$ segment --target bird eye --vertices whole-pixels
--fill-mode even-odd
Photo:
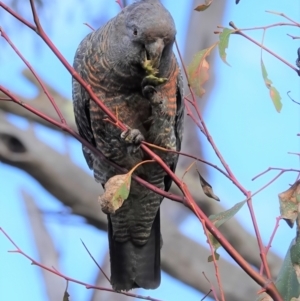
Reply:
[[[137,36],[138,32],[136,28],[134,28],[133,31],[133,35]]]

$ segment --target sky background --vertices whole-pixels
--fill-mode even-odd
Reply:
[[[216,84],[205,112],[205,121],[218,147],[239,181],[249,190],[254,192],[276,175],[272,172],[253,182],[252,177],[270,167],[299,168],[299,158],[288,154],[288,152],[299,152],[299,138],[295,135],[300,132],[300,107],[293,103],[285,94],[290,90],[293,98],[300,101],[299,79],[295,72],[267,53],[263,53],[263,59],[270,78],[282,97],[283,108],[279,115],[274,108],[263,80],[260,68],[260,49],[245,39],[237,35],[230,38],[227,60],[232,67],[227,66],[218,58],[216,68]],[[28,220],[20,193],[20,187],[24,187],[37,198],[41,211],[65,211],[61,204],[24,172],[6,165],[0,162],[0,225],[26,253],[34,258],[38,258]],[[92,253],[99,260],[107,252],[107,235],[83,223],[81,217],[73,217],[61,222],[50,216],[45,216],[46,225],[53,238],[61,259],[60,269],[74,278],[92,283],[98,270],[85,252],[79,239],[84,241]],[[71,0],[49,2],[42,17],[42,23],[55,17],[55,21],[47,30],[52,40],[71,64],[78,44],[89,31],[84,22],[92,23],[94,18],[103,16],[103,22],[118,13],[120,7],[112,0],[89,1],[90,9],[101,15],[86,14],[80,5],[73,5]],[[45,81],[56,88],[61,94],[71,99],[71,77],[60,63],[31,31],[22,27],[16,20],[1,12],[0,23],[23,54]],[[32,300],[47,300],[41,280],[41,271],[22,256],[8,253],[13,247],[4,236],[0,234],[0,300],[9,300],[13,301],[26,298]],[[278,16],[266,13],[265,10],[280,11],[294,19],[299,18],[300,5],[299,1],[243,0],[236,6],[232,0],[227,7],[222,24],[226,25],[231,20],[239,27],[244,28],[264,25],[286,21]],[[279,212],[278,193],[286,190],[296,177],[295,173],[287,173],[260,194],[254,198],[254,207],[263,240],[267,243]],[[36,90],[21,77],[20,72],[25,67],[1,38],[0,43],[0,83],[13,91],[29,98],[35,96]],[[268,30],[265,37],[265,45],[294,65],[299,40],[293,40],[285,34],[300,35],[299,29],[288,27],[281,27]],[[159,289],[151,292],[151,296],[164,300],[200,300],[203,295],[163,273],[162,283]],[[244,199],[240,192],[227,180],[212,169],[208,180],[222,200],[222,205],[227,208]],[[184,45],[188,22],[187,17],[189,11],[193,9],[191,1],[177,1],[165,0],[164,3],[174,17],[178,32],[177,39],[182,50]],[[283,257],[295,233],[283,221],[273,243],[273,250]],[[36,126],[36,135],[62,153],[66,150],[63,136],[41,126]],[[198,220],[192,216],[181,225],[181,230],[193,239],[203,244],[206,240]],[[72,139],[68,139],[68,147],[74,162],[88,171],[81,152],[81,145]],[[77,284],[69,284],[69,292],[72,300],[87,300],[92,292]],[[237,216],[245,228],[254,233],[246,205]],[[220,165],[209,145],[204,145],[205,159]],[[22,128],[28,127],[28,121],[11,116],[10,120]],[[262,31],[250,31],[249,35],[258,41],[262,39]],[[30,14],[29,7],[24,1],[21,13],[29,18]],[[221,256],[228,256],[221,249]]]

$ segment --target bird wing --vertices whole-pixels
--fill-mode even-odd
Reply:
[[[72,91],[74,107],[75,120],[80,136],[87,140],[91,145],[96,146],[95,140],[91,126],[90,113],[90,97],[87,91],[73,78],[73,87]],[[83,73],[82,72],[83,68],[82,64],[84,64],[84,59],[86,52],[88,40],[90,36],[89,34],[80,44],[76,52],[73,66],[77,73],[82,77]],[[83,146],[83,152],[89,167],[91,170],[93,167],[93,155],[91,151],[87,147]]]
[[[175,124],[176,146],[176,150],[179,151],[181,150],[182,137],[183,133],[184,111],[183,88],[183,80],[182,75],[180,69],[179,72],[177,76],[177,82],[176,103],[176,111]],[[165,190],[168,191],[169,190],[172,183],[172,181],[169,175],[166,175],[164,179],[165,186]],[[177,157],[173,163],[170,167],[173,172],[175,172],[179,156],[177,156]],[[176,64],[178,64],[177,62],[176,60]]]

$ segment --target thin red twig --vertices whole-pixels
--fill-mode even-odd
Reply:
[[[230,180],[231,180],[227,173],[219,167],[218,166],[196,156],[191,155],[187,153],[183,152],[180,151],[180,152],[168,149],[163,148],[152,144],[150,143],[145,142],[143,143],[151,148],[153,148],[158,149],[167,152],[174,153],[178,154],[182,156],[188,157],[195,160],[203,163],[214,168],[221,173]]]
[[[214,297],[216,301],[219,301],[219,299],[218,299],[216,290],[211,282],[206,275],[205,272],[202,272],[202,273],[209,284],[210,286],[210,290],[213,294]],[[206,295],[202,300],[203,300],[207,297],[209,293],[207,294]]]
[[[121,172],[125,173],[128,171],[114,163],[110,161],[97,149],[90,144],[84,139],[69,127],[61,123],[42,113],[31,106],[23,102],[13,95],[9,90],[4,87],[0,85],[0,90],[6,95],[12,99],[12,101],[23,107],[36,115],[40,117],[64,131],[68,133],[84,145],[88,147],[91,151],[104,160],[108,161],[111,165]],[[185,202],[183,197],[165,191],[159,188],[134,175],[133,174],[133,178],[139,183],[143,185],[153,191],[165,197],[177,202],[183,203]]]
[[[179,55],[183,68],[185,74],[188,81],[189,90],[192,97],[193,108],[194,107],[196,111],[201,124],[198,128],[202,131],[215,152],[221,163],[224,167],[227,173],[231,180],[240,190],[247,198],[247,203],[253,224],[256,235],[261,257],[268,278],[271,279],[271,275],[266,258],[264,255],[264,248],[253,208],[252,203],[249,192],[241,185],[234,175],[229,166],[221,154],[207,128],[201,113],[198,106],[194,92],[189,83],[188,76],[183,60],[181,55]],[[191,111],[187,111],[189,112],[191,118],[195,121],[196,120],[192,115]],[[178,45],[176,44],[177,52],[180,52]]]
[[[150,157],[159,163],[183,192],[185,196],[183,200],[188,207],[196,214],[200,221],[204,221],[206,227],[217,239],[225,249],[236,261],[257,283],[266,288],[266,290],[275,301],[283,301],[273,282],[266,279],[257,273],[229,243],[219,231],[211,222],[198,206],[197,206],[185,184],[181,182],[161,159],[144,145],[142,143],[141,147]],[[91,89],[69,64],[61,54],[43,30],[41,26],[35,9],[33,0],[30,0],[33,16],[36,26],[29,23],[12,10],[6,8],[6,6],[0,1],[0,5],[19,20],[25,24],[30,24],[29,28],[33,29],[37,34],[41,36],[44,41],[71,74],[85,89],[89,93],[91,97],[108,116],[112,122],[115,122],[123,131],[127,128],[118,121],[112,112],[110,112],[96,96]],[[78,140],[82,142],[83,138]],[[89,147],[94,151],[96,149]],[[99,153],[103,156],[100,152],[96,150]],[[64,130],[67,130],[65,126]],[[153,187],[149,188],[153,190]]]
[[[93,31],[95,31],[95,30],[91,25],[87,23],[82,23],[88,27]]]
[[[123,5],[121,1],[122,0],[116,0],[115,2],[119,5],[122,10],[124,6]]]
[[[287,169],[283,168],[269,167],[269,168],[252,178],[252,182],[253,181],[265,174],[272,170],[278,170],[282,172],[280,173],[291,172],[300,172],[300,170],[298,169],[291,169],[293,168]]]
[[[276,217],[276,221],[275,226],[272,233],[268,244],[265,249],[265,254],[266,256],[268,252],[271,247],[272,243],[278,228],[279,228],[279,224],[281,219],[280,215],[279,217]],[[263,265],[261,265],[260,270],[260,274],[262,274],[263,270]]]
[[[8,43],[21,59],[32,73],[40,85],[45,94],[50,101],[53,107],[58,115],[60,119],[62,124],[66,124],[66,121],[61,111],[60,110],[51,94],[49,92],[47,88],[36,73],[35,71],[30,64],[24,57],[20,52],[15,46],[0,26],[0,34]]]
[[[252,199],[251,192],[247,192],[247,196],[249,199],[247,200],[247,204],[249,209],[252,221],[257,239],[259,247],[259,251],[262,263],[262,265],[265,271],[266,275],[268,279],[271,279],[271,274],[267,260],[265,249],[265,248],[262,241],[257,222],[252,204]]]
[[[272,179],[268,182],[255,192],[252,195],[252,197],[256,195],[269,186],[283,174],[283,172],[281,172],[278,174]]]
[[[281,16],[286,19],[290,21],[300,27],[300,23],[297,22],[284,14],[284,13],[272,11],[266,10],[267,13],[273,14]]]
[[[0,97],[0,101],[12,101],[12,99],[8,98],[4,98]]]
[[[208,242],[213,260],[215,271],[215,273],[219,288],[222,300],[223,301],[225,301],[225,298],[223,289],[220,275],[219,268],[215,254],[215,250],[214,249],[207,229],[204,222],[202,220],[201,222]],[[211,284],[211,288],[215,297],[216,301],[219,301],[214,288]],[[206,279],[210,284],[210,282],[207,277]],[[206,277],[204,273],[203,273],[205,277]]]
[[[244,31],[261,30],[266,30],[270,28],[276,27],[285,26],[299,27],[299,25],[298,24],[290,23],[289,23],[280,22],[276,23],[264,26],[253,27],[245,28],[240,28],[236,30],[240,31]],[[217,26],[217,28],[225,28],[222,26]]]
[[[231,27],[235,29],[234,34],[236,34],[240,35],[244,37],[261,48],[268,52],[282,62],[288,66],[293,70],[300,76],[300,70],[295,67],[287,61],[275,53],[271,50],[264,46],[247,35],[239,30],[233,22],[232,21],[228,23]]]
[[[0,231],[4,234],[9,241],[15,246],[16,250],[10,251],[8,252],[14,253],[18,253],[22,255],[31,261],[33,265],[35,265],[56,275],[60,277],[65,279],[67,281],[73,282],[84,286],[88,289],[94,289],[125,295],[134,298],[136,298],[144,300],[157,301],[162,301],[157,299],[156,299],[149,297],[151,296],[146,296],[138,295],[126,292],[119,292],[115,291],[112,289],[93,285],[83,282],[65,275],[57,270],[56,268],[50,268],[38,262],[24,252],[17,245],[12,239],[4,230],[4,229],[0,227]]]

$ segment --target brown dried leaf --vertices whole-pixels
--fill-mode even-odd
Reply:
[[[214,0],[205,0],[205,3],[197,6],[194,10],[199,11],[203,11],[207,9],[211,4],[213,1]]]
[[[70,296],[67,290],[68,290],[68,280],[66,283],[66,287],[63,298],[63,301],[70,301],[69,296]]]
[[[298,216],[300,199],[300,180],[298,180],[287,190],[283,192],[278,195],[280,203],[280,209],[281,217],[287,222],[290,227],[293,227],[294,223]]]
[[[106,182],[105,187],[105,191],[103,195],[99,196],[98,201],[100,202],[102,211],[105,213],[114,214],[116,210],[120,208],[125,200],[127,199],[129,194],[131,182],[131,171],[127,174],[119,175],[112,177]]]
[[[63,301],[69,301],[70,300],[69,297],[70,296],[68,292],[66,291],[64,292]]]
[[[199,176],[200,183],[204,193],[209,197],[210,197],[218,201],[220,201],[219,197],[218,196],[214,194],[212,186],[204,179],[198,170],[197,171],[197,172]]]

